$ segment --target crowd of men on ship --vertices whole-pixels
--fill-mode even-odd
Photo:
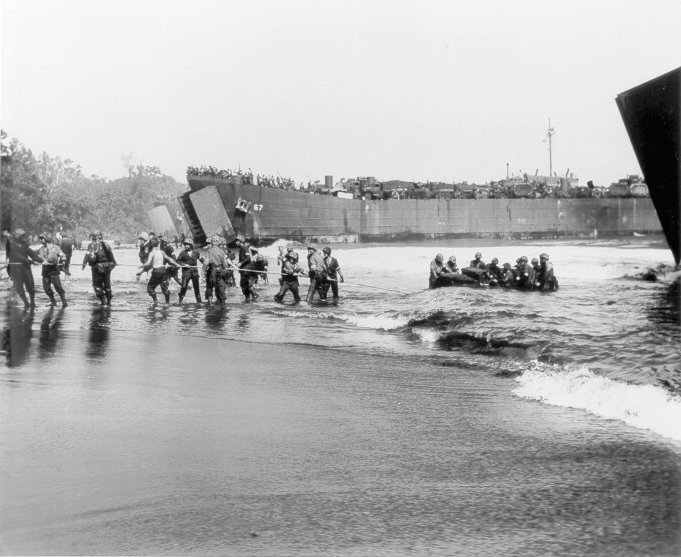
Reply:
[[[429,288],[473,284],[495,287],[512,288],[523,290],[532,290],[551,291],[559,289],[553,266],[547,253],[543,253],[528,263],[528,259],[525,255],[518,258],[514,267],[508,262],[500,266],[498,258],[494,257],[488,265],[482,259],[482,254],[478,251],[467,267],[458,269],[456,257],[452,255],[445,263],[443,254],[438,253],[430,264]]]
[[[199,278],[203,276],[205,287],[203,291],[207,303],[224,304],[227,298],[227,289],[236,286],[236,273],[239,273],[239,286],[246,301],[257,301],[259,297],[255,290],[257,282],[268,283],[268,260],[240,236],[235,237],[235,250],[230,249],[222,236],[211,237],[205,250],[199,252],[191,238],[185,238],[178,254],[166,237],[151,232],[141,234],[138,239],[140,270],[135,274],[138,281],[142,274],[148,273],[147,292],[154,302],[158,304],[157,289],[160,289],[167,304],[171,299],[170,285],[172,280],[179,285],[178,299],[181,304],[191,286],[196,303],[203,303]],[[52,306],[57,305],[56,294],[64,307],[68,306],[65,290],[60,277],[61,272],[70,277],[70,266],[73,253],[73,240],[48,233],[38,235],[42,245],[38,250],[31,248],[29,235],[19,227],[12,233],[4,231],[6,261],[5,266],[17,293],[27,308],[35,307],[36,290],[31,265],[41,265],[43,290]],[[282,303],[289,291],[295,304],[301,302],[298,277],[306,277],[310,280],[305,301],[312,302],[316,296],[321,300],[327,300],[330,289],[333,302],[339,299],[338,283],[343,283],[344,279],[338,260],[331,255],[331,247],[320,249],[310,243],[307,247],[307,269],[299,265],[299,256],[293,245],[279,246],[277,261],[280,270],[279,291],[273,299]],[[82,263],[82,269],[90,267],[93,289],[102,306],[110,306],[112,300],[111,273],[118,264],[111,246],[104,240],[101,230],[91,234]]]
[[[576,178],[566,177],[532,176],[525,174],[483,184],[432,182],[415,182],[399,180],[379,181],[369,177],[359,177],[355,179],[347,179],[343,178],[332,187],[317,180],[309,180],[305,186],[301,181],[297,186],[293,179],[279,176],[253,174],[250,168],[246,171],[220,170],[212,166],[203,165],[199,167],[188,166],[187,176],[207,176],[221,178],[240,176],[244,183],[273,188],[277,188],[317,194],[333,195],[340,191],[352,194],[356,198],[381,200],[396,199],[499,199],[522,198],[534,199],[549,198],[591,198],[647,196],[649,192],[639,176],[631,175],[612,184],[608,188],[595,186],[592,181],[588,181],[586,186],[578,186]]]

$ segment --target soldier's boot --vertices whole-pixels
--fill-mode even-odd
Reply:
[[[170,294],[169,292],[165,292],[164,295],[166,303],[169,303],[170,301]]]
[[[27,308],[31,306],[30,302],[25,293],[21,293],[20,296],[20,297],[23,302],[25,307]]]
[[[68,305],[65,295],[66,294],[62,294],[64,293],[60,294],[60,298],[62,303],[62,307],[67,307]]]
[[[57,304],[54,294],[48,294],[48,297],[50,301],[50,305],[52,306],[56,306]]]
[[[112,294],[107,294],[106,297],[106,304],[107,306],[111,306],[111,304]]]
[[[179,303],[182,303],[184,298],[184,295],[180,294],[179,293],[178,300],[179,298]]]
[[[150,293],[150,295],[154,303],[158,303],[158,301],[156,293]]]
[[[202,303],[202,299],[200,294],[196,294],[196,303]]]
[[[33,293],[34,294],[30,294],[30,306],[31,308],[35,308],[35,294]]]
[[[105,299],[103,294],[97,293],[97,297],[100,302],[100,303],[102,306],[105,305]]]

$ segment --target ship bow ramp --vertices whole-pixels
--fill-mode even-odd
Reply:
[[[681,201],[679,193],[681,189],[681,160],[680,153],[681,121],[680,116],[681,94],[681,67],[617,95],[616,101],[661,223],[668,243],[678,265],[681,253],[681,240],[679,214],[681,207]]]

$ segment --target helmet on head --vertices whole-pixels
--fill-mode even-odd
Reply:
[[[48,242],[51,242],[51,236],[48,232],[44,232],[39,235],[39,239],[44,240]]]
[[[442,262],[444,260],[444,256],[440,253],[438,253],[435,257],[435,261],[440,262]]]
[[[192,239],[190,238],[185,238],[183,242],[183,245],[193,247],[194,244]]]
[[[14,234],[16,238],[21,238],[26,236],[26,232],[25,230],[21,228],[17,228]]]
[[[456,257],[452,255],[452,256],[449,257],[449,261],[455,263],[456,261]]]
[[[545,253],[543,253],[539,255],[540,259],[544,259],[549,260],[549,255]]]
[[[316,250],[316,248],[313,244],[309,244],[307,247],[308,250]]]
[[[475,258],[477,259],[481,259],[482,257],[482,256],[481,252],[476,252],[475,254]]]
[[[96,239],[101,239],[103,238],[103,234],[101,230],[97,230],[93,233]]]
[[[526,263],[528,262],[528,258],[525,256],[523,256],[519,258],[520,261]]]
[[[510,270],[512,268],[510,263],[504,263],[503,266],[504,269],[506,269]]]
[[[294,251],[292,251],[286,254],[286,258],[290,259],[295,262],[297,262],[299,259],[299,255]]]
[[[160,242],[158,238],[154,236],[149,241],[149,246],[153,248],[158,247],[160,244]]]
[[[498,264],[499,261],[496,257],[492,259],[491,263],[494,264]]]
[[[330,255],[331,253],[331,248],[327,247],[324,247],[322,251],[323,251],[324,254]]]
[[[244,242],[245,240],[243,235],[237,235],[235,239],[235,241],[240,242]]]
[[[532,264],[534,265],[539,263],[539,260],[537,258],[533,258],[531,261]]]

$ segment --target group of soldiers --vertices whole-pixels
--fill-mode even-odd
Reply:
[[[279,252],[277,262],[281,269],[280,290],[274,297],[275,301],[282,303],[287,292],[291,291],[295,305],[300,302],[299,286],[298,277],[307,276],[310,281],[306,298],[306,302],[312,302],[316,293],[321,300],[326,300],[330,288],[334,302],[339,299],[339,293],[338,284],[344,282],[344,278],[338,260],[331,256],[331,248],[325,246],[321,251],[311,244],[307,246],[307,254],[308,270],[306,271],[298,264],[299,256],[294,250],[293,246],[279,246]]]
[[[430,266],[429,286],[433,288],[441,285],[442,279],[453,279],[457,276],[463,275],[476,279],[481,284],[526,290],[538,290],[549,291],[558,289],[558,282],[555,276],[553,265],[549,260],[549,254],[543,253],[529,263],[527,256],[522,256],[516,260],[516,266],[506,263],[500,266],[498,258],[494,257],[488,265],[482,259],[482,253],[476,252],[474,259],[470,261],[469,266],[459,270],[455,256],[451,256],[445,263],[443,254],[438,253]]]
[[[150,272],[146,290],[154,302],[158,302],[156,289],[160,287],[166,302],[170,302],[169,282],[174,279],[180,286],[178,301],[182,302],[191,286],[197,303],[202,303],[199,279],[202,273],[205,283],[205,298],[207,303],[225,304],[227,287],[236,286],[235,273],[239,273],[239,286],[246,302],[256,301],[260,298],[255,289],[257,282],[268,283],[268,260],[240,235],[235,238],[236,253],[230,249],[224,238],[216,235],[209,238],[205,253],[197,250],[192,239],[186,237],[183,241],[183,248],[176,257],[173,248],[164,236],[151,233],[139,236],[139,257],[143,267],[136,275],[138,279],[144,272]],[[310,280],[306,301],[312,301],[316,293],[324,301],[330,288],[334,300],[338,299],[338,282],[344,281],[338,261],[331,256],[331,249],[327,247],[320,251],[311,244],[308,248],[308,269],[306,273],[298,264],[299,257],[292,246],[280,246],[277,261],[281,272],[279,293],[274,296],[275,301],[282,302],[286,293],[291,290],[295,304],[300,301],[298,277],[307,276]]]
[[[42,245],[37,250],[31,249],[29,236],[25,230],[18,228],[12,233],[4,232],[7,270],[17,293],[27,308],[35,307],[35,298],[36,290],[31,266],[35,264],[42,266],[41,273],[43,288],[52,306],[58,305],[55,294],[59,296],[63,308],[68,306],[64,288],[59,274],[63,272],[70,277],[70,266],[74,242],[69,238],[63,238],[58,231],[54,236],[47,232],[41,233],[38,237]],[[104,240],[100,231],[91,233],[90,240],[82,265],[83,269],[87,265],[91,266],[93,289],[103,305],[110,305],[112,296],[110,281],[110,272],[117,265],[111,248]]]

